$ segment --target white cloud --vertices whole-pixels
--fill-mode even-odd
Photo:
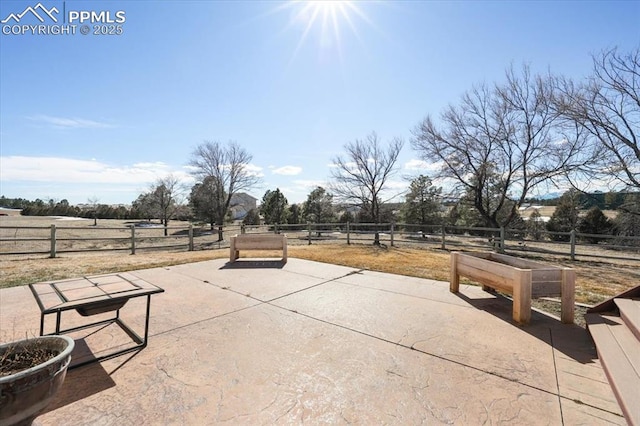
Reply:
[[[28,117],[28,119],[55,127],[61,129],[71,129],[88,128],[92,129],[101,128],[110,128],[115,126],[103,122],[73,117],[75,118],[56,117],[45,115],[37,115]]]
[[[136,199],[139,194],[147,190],[157,180],[171,174],[187,187],[194,183],[193,177],[182,168],[174,168],[164,162],[142,162],[131,165],[115,165],[93,160],[81,160],[68,158],[54,157],[0,156],[0,177],[3,195],[11,197],[20,197],[30,199],[67,199],[72,203],[83,203],[90,197],[98,197],[102,203],[128,203]]]
[[[246,171],[251,175],[258,177],[264,177],[263,168],[259,166],[252,164],[247,164],[245,167]]]
[[[406,190],[409,186],[408,182],[400,180],[390,180],[385,183],[385,188],[388,190]]]
[[[404,164],[404,169],[411,170],[417,170],[424,169],[428,167],[428,163],[422,160],[414,159],[410,160]]]
[[[327,188],[327,184],[325,181],[319,180],[294,180],[293,182],[298,188],[306,190],[312,190],[319,186],[322,187]]]
[[[408,161],[403,166],[405,170],[418,171],[428,171],[432,172],[436,171],[440,169],[443,163],[441,162],[429,163],[425,161],[417,159],[412,159]]]
[[[302,168],[297,166],[291,166],[287,165],[289,166],[285,166],[273,169],[272,172],[274,174],[290,176],[298,175],[302,172]]]
[[[55,157],[0,156],[0,174],[3,182],[16,181],[29,182],[50,182],[76,184],[82,183],[111,184],[147,184],[172,172],[171,167],[163,162],[145,163],[139,163],[132,165],[111,165],[93,160],[83,160]],[[175,173],[187,176],[183,171]]]

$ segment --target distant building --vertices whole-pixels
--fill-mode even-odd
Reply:
[[[555,210],[556,206],[544,206],[538,205],[524,204],[519,208],[519,212],[523,220],[529,220],[532,214],[536,211],[540,214],[537,220],[545,223],[549,221]]]
[[[257,198],[245,193],[238,193],[232,195],[230,203],[230,207],[231,215],[232,220],[242,220],[251,209],[256,209],[257,205]]]

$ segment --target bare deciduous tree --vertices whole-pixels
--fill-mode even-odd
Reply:
[[[194,168],[193,174],[201,183],[209,176],[218,186],[212,196],[220,198],[216,202],[211,204],[215,207],[214,217],[218,226],[218,239],[223,240],[223,227],[225,218],[229,210],[232,196],[237,193],[250,190],[260,182],[260,177],[248,168],[253,157],[235,142],[230,142],[226,145],[216,142],[207,141],[197,147],[193,152],[189,164]]]
[[[532,76],[528,66],[523,66],[520,75],[511,68],[506,73],[506,83],[491,87],[484,85],[477,86],[463,96],[458,106],[449,106],[441,115],[441,127],[436,126],[429,115],[413,131],[412,146],[426,162],[441,164],[441,169],[435,177],[452,179],[458,191],[463,194],[468,194],[473,201],[473,206],[490,227],[507,226],[517,215],[517,209],[524,201],[533,188],[577,166],[581,140],[580,134],[571,134],[560,127],[559,113],[552,103],[554,86],[552,76]]]
[[[389,179],[396,171],[395,166],[400,152],[403,146],[403,141],[397,138],[393,139],[385,150],[379,140],[377,134],[373,132],[367,136],[366,140],[358,140],[347,143],[344,147],[346,152],[344,156],[338,156],[333,159],[334,166],[331,172],[333,181],[330,186],[334,196],[341,202],[360,207],[375,224],[380,222],[380,206],[388,200],[383,199],[382,194]],[[374,244],[379,245],[379,235],[376,231]]]
[[[568,79],[559,79],[559,91],[556,100],[559,109],[592,137],[589,151],[593,153],[592,159],[582,167],[583,177],[597,178],[601,181],[614,181],[636,189],[640,189],[640,47],[624,55],[616,49],[606,50],[593,57],[593,73],[585,84],[576,84]],[[584,187],[584,182],[578,183],[578,187]]]
[[[97,207],[99,203],[99,198],[95,196],[94,196],[87,198],[87,203],[90,207],[92,216],[93,216],[94,222],[93,226],[97,226]]]
[[[170,174],[165,177],[158,179],[154,185],[150,193],[154,204],[159,214],[164,226],[164,235],[167,236],[168,232],[167,228],[169,223],[169,220],[173,218],[179,204],[179,199],[182,188],[181,184],[178,178],[172,174]]]

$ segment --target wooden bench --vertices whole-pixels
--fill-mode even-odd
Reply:
[[[463,276],[480,283],[485,291],[497,290],[513,296],[513,305],[512,316],[514,321],[524,324],[529,323],[531,316],[531,298],[561,296],[561,322],[570,324],[574,322],[574,311],[575,271],[570,268],[552,266],[511,256],[494,253],[467,253],[451,252],[451,263],[450,291],[456,294],[459,290],[459,277]]]
[[[239,256],[241,250],[282,250],[283,254],[282,260],[283,264],[287,262],[287,238],[285,234],[241,234],[231,237],[230,248],[230,262],[234,262]]]

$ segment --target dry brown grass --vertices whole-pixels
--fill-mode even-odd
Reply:
[[[87,275],[158,267],[209,260],[216,258],[228,258],[228,249],[170,252],[166,251],[139,252],[135,255],[118,252],[68,254],[52,259],[40,256],[10,256],[0,257],[0,288],[27,284],[42,281],[59,279]],[[449,280],[449,253],[438,250],[397,247],[381,248],[369,245],[323,244],[308,246],[289,246],[289,256],[297,258],[342,265],[357,268],[445,281]],[[556,259],[552,263],[575,268],[577,273],[576,301],[589,304],[594,304],[636,285],[639,275],[635,266],[595,262],[572,262]],[[278,252],[256,252],[241,255],[254,257],[279,256]]]
[[[343,245],[307,246],[289,247],[289,256],[321,262],[330,263],[357,268],[410,276],[426,278],[445,281],[449,281],[449,254],[445,252],[426,249],[398,248],[382,248],[369,245]]]

